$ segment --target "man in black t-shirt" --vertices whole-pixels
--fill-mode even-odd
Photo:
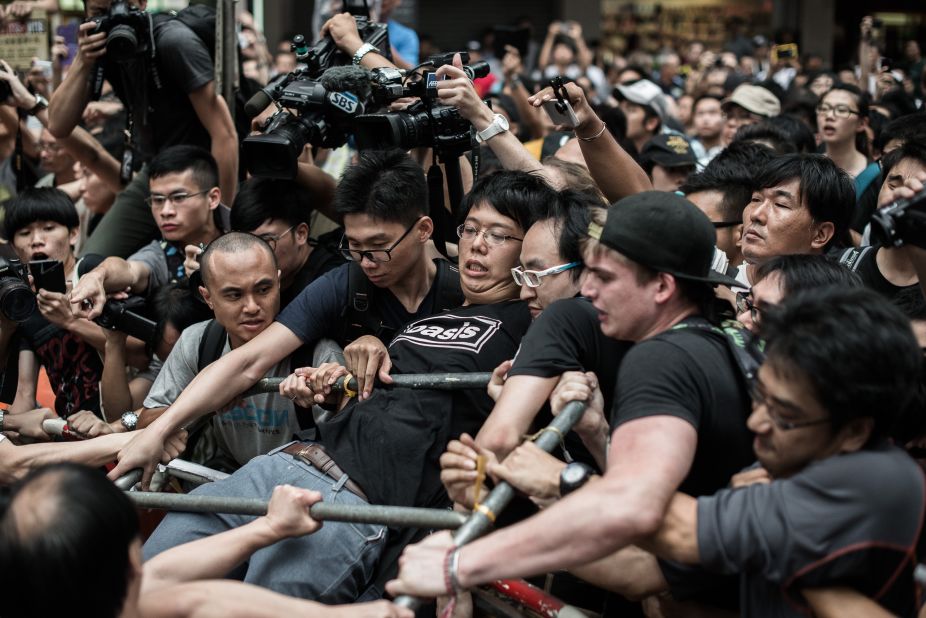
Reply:
[[[197,489],[196,494],[261,496],[283,477],[300,486],[326,492],[325,500],[413,506],[448,507],[448,500],[440,482],[438,460],[451,436],[475,431],[488,415],[492,402],[482,389],[450,391],[377,388],[366,398],[349,398],[335,416],[320,422],[318,444],[300,443],[255,459],[226,480]],[[535,216],[534,205],[556,197],[541,178],[523,172],[500,172],[480,179],[466,199],[467,216],[459,229],[460,282],[466,299],[462,307],[410,322],[394,336],[388,347],[394,373],[485,372],[514,354],[531,318],[525,304],[516,300],[518,291],[511,276],[524,234]],[[324,533],[280,547],[248,565],[245,579],[293,595],[339,603],[382,593],[373,585],[372,569],[377,567],[385,531],[382,526],[366,526],[358,533],[332,523]],[[172,514],[152,536],[145,549],[148,556],[195,536],[244,523],[247,519]],[[298,369],[280,389],[302,406],[318,400],[330,378],[347,373],[341,366]],[[307,464],[320,444],[335,465]],[[389,534],[390,548],[409,542],[411,533]],[[302,384],[309,381],[315,390],[304,399]],[[292,316],[282,323],[307,328]]]
[[[717,333],[707,320],[714,302],[713,284],[736,285],[734,279],[710,271],[716,234],[709,220],[692,204],[679,196],[657,192],[645,192],[621,200],[590,224],[584,253],[587,272],[582,291],[597,312],[602,331],[609,337],[637,342],[623,360],[618,375],[607,471],[600,479],[534,517],[459,549],[457,581],[465,588],[502,577],[516,577],[576,566],[593,561],[652,533],[657,528],[670,498],[680,488],[695,495],[711,493],[726,485],[731,475],[752,462],[751,437],[746,425],[750,401],[741,371],[734,361],[725,335]],[[444,583],[427,580],[412,586],[406,581],[388,590],[393,594],[445,591]],[[449,543],[449,536],[432,543]]]
[[[840,261],[858,274],[866,285],[890,299],[894,300],[906,289],[919,290],[919,280],[916,269],[909,259],[907,247],[894,247],[873,246],[847,250],[841,256]],[[883,207],[893,201],[893,192],[908,180],[926,172],[926,146],[920,143],[909,141],[883,157],[881,161],[883,182],[878,198],[878,204]]]
[[[274,250],[281,272],[281,311],[309,284],[323,274],[344,263],[344,259],[336,249],[344,232],[339,228],[317,238],[311,236],[310,221],[313,210],[313,193],[294,181],[263,178],[250,178],[241,184],[232,206],[230,221],[232,230],[252,233],[261,237],[269,243]]]
[[[238,174],[238,150],[237,135],[226,102],[216,91],[212,55],[198,35],[178,19],[157,19],[149,22],[153,32],[153,59],[150,48],[125,62],[117,62],[107,56],[105,32],[95,32],[96,23],[89,21],[81,25],[78,32],[79,51],[64,80],[56,90],[49,104],[49,129],[56,138],[66,138],[78,123],[91,96],[93,79],[98,63],[130,116],[135,167],[167,147],[182,144],[192,144],[210,150],[218,164],[222,197],[229,203],[234,198]],[[143,201],[147,194],[147,178],[141,172],[117,199],[84,248],[85,253],[127,256],[157,235],[155,222]],[[113,0],[89,0],[85,3],[87,18],[103,17],[108,13]],[[144,9],[147,1],[128,3]]]

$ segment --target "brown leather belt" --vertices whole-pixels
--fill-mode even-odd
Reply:
[[[336,482],[340,481],[346,474],[327,453],[321,445],[315,444],[295,443],[282,450],[284,452],[315,468]],[[343,486],[350,491],[365,501],[370,501],[359,486],[352,480],[348,478]]]

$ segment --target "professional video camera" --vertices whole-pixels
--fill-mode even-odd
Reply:
[[[25,266],[16,258],[7,258],[0,257],[0,312],[6,319],[16,322],[22,322],[29,318],[36,309],[35,296],[29,284],[27,270]]]
[[[156,334],[156,323],[138,313],[144,306],[144,299],[140,297],[130,297],[124,300],[108,300],[104,305],[101,313],[94,321],[104,328],[123,332],[144,342],[153,344]]]
[[[318,80],[310,78],[304,69],[282,76],[257,93],[245,106],[245,112],[253,118],[274,101],[279,109],[261,128],[261,134],[247,137],[242,144],[247,169],[255,176],[275,178],[294,178],[297,170],[297,161],[307,143],[317,147],[336,148],[346,143],[355,117],[363,112],[370,93],[369,71],[353,66],[329,68]]]
[[[474,141],[471,124],[461,116],[456,108],[438,104],[436,69],[452,62],[454,53],[431,56],[417,71],[407,72],[392,68],[378,68],[371,72],[373,101],[384,105],[404,97],[419,97],[419,101],[400,111],[359,116],[355,135],[359,149],[376,149],[395,147],[407,150],[418,147],[432,147],[440,157],[448,158],[461,155],[474,147]],[[470,79],[487,76],[489,72],[489,65],[485,62],[478,62],[471,65],[464,65],[470,60],[467,52],[460,52],[464,71]]]
[[[911,198],[897,201],[877,211],[871,218],[871,243],[886,246],[901,246],[908,244],[926,249],[926,189],[916,194]]]
[[[93,33],[106,32],[106,58],[116,62],[122,62],[133,58],[139,54],[153,49],[153,33],[150,15],[145,11],[129,5],[125,0],[114,0],[106,15],[92,18],[88,21],[96,22],[96,28]]]

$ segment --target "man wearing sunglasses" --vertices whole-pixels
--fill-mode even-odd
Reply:
[[[71,295],[72,311],[79,317],[93,319],[101,313],[108,294],[127,290],[131,293],[149,295],[155,289],[171,282],[185,280],[187,276],[184,266],[184,247],[188,245],[206,245],[223,233],[225,227],[218,210],[221,199],[218,168],[209,151],[193,146],[174,146],[157,154],[148,165],[150,194],[147,201],[162,238],[147,245],[128,258],[109,257],[91,271],[82,276]]]

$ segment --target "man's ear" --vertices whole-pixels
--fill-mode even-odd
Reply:
[[[221,191],[219,187],[214,187],[208,191],[207,195],[209,202],[209,206],[210,210],[214,210],[220,205],[221,201]]]
[[[677,283],[675,277],[668,273],[661,272],[657,274],[656,281],[657,287],[654,299],[657,303],[662,304],[666,302],[670,299],[677,288]]]
[[[838,437],[840,441],[840,453],[849,453],[861,450],[868,442],[874,427],[874,420],[870,417],[853,419],[847,425],[840,429]]]
[[[303,222],[297,225],[293,230],[297,244],[302,244],[307,243],[310,233],[310,229],[307,223]]]
[[[434,226],[433,220],[429,217],[425,216],[417,223],[418,227],[417,236],[420,242],[425,242],[432,237]]]
[[[214,308],[210,296],[209,290],[204,286],[199,286],[198,289],[200,294],[207,305],[209,306],[210,310],[214,310]]]
[[[655,134],[659,127],[660,119],[656,117],[652,117],[644,120],[644,127],[647,131]]]
[[[815,232],[811,242],[811,247],[814,249],[823,249],[826,245],[833,237],[835,233],[835,225],[831,222],[825,222],[816,224]]]

